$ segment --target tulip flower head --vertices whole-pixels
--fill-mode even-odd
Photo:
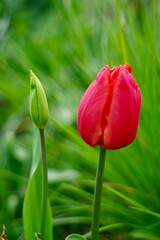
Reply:
[[[94,147],[98,145],[102,145],[107,149],[118,149],[126,146],[130,144],[135,139],[138,127],[141,103],[141,92],[131,72],[131,66],[128,64],[123,64],[115,67],[111,69],[107,66],[103,67],[98,74],[96,78],[89,86],[83,96],[80,102],[78,110],[78,130],[81,136],[85,142]]]

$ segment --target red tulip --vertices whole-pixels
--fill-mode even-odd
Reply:
[[[78,110],[78,129],[81,136],[85,142],[94,147],[98,145],[102,145],[107,149],[116,149],[124,147],[131,143],[135,138],[137,131],[140,111],[141,103],[141,93],[139,88],[131,73],[131,66],[127,64],[117,66],[111,69],[107,66],[103,67],[98,74],[96,78],[90,85],[84,94],[80,102]]]

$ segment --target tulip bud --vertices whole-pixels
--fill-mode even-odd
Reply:
[[[111,69],[107,66],[103,67],[98,74],[95,81],[92,82],[84,94],[80,102],[78,110],[78,129],[81,136],[85,142],[94,147],[98,145],[102,145],[107,149],[116,149],[124,147],[131,143],[134,139],[136,135],[137,131],[140,111],[141,103],[141,93],[139,88],[131,73],[131,67],[128,63],[123,65],[117,66]]]
[[[47,123],[49,116],[48,109],[48,105],[45,93],[43,87],[41,83],[34,73],[31,70],[30,72],[30,95],[29,108],[31,117],[33,121],[39,129],[44,129]]]

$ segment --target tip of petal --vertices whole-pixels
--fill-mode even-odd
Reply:
[[[131,65],[129,64],[123,64],[122,67],[122,69],[125,69],[128,70],[131,74],[132,70]]]

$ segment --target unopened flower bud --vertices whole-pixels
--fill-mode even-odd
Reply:
[[[141,92],[131,72],[131,66],[128,64],[123,64],[110,69],[109,66],[104,66],[97,75],[96,80],[91,83],[84,94],[80,102],[78,112],[78,129],[81,136],[86,143],[94,147],[100,145],[108,149],[118,149],[126,146],[133,142],[136,136],[138,127],[140,111],[141,107]]]
[[[44,129],[47,123],[49,116],[47,99],[42,85],[38,78],[36,76],[31,70],[30,72],[30,95],[29,108],[31,117],[33,121],[39,129]]]

